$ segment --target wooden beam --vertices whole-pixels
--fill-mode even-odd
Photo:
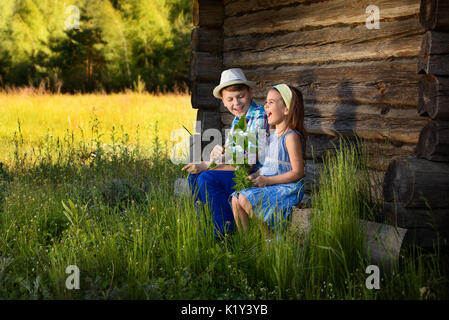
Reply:
[[[428,160],[435,161],[440,161],[449,162],[449,121],[432,121],[426,126],[422,129],[417,146],[416,151],[418,158],[424,158]]]
[[[420,53],[418,62],[417,73],[425,74],[442,75],[449,75],[449,33],[444,33],[433,31],[427,31],[424,36],[422,40]]]
[[[449,77],[440,77],[432,75],[423,75],[419,82],[419,94],[418,113],[422,116],[428,116],[433,119],[444,120],[449,120]]]
[[[212,0],[193,0],[192,9],[192,17],[194,26],[214,28],[220,28],[223,24],[224,13],[222,1]]]
[[[421,0],[420,9],[420,23],[428,30],[449,31],[449,1],[445,0]]]
[[[429,205],[432,209],[439,208],[449,208],[449,163],[434,162],[423,159],[410,158],[396,158],[391,161],[385,175],[383,183],[383,193],[385,201],[392,202],[396,200],[401,205],[406,208],[427,208]]]

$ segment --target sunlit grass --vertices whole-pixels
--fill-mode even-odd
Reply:
[[[114,127],[116,132],[127,133],[130,144],[135,144],[138,139],[143,148],[148,147],[148,143],[157,135],[161,142],[169,142],[171,131],[185,127],[192,132],[194,122],[196,118],[196,110],[191,107],[190,96],[183,94],[169,94],[159,95],[128,93],[108,95],[97,94],[79,95],[57,95],[11,94],[0,93],[0,160],[4,162],[14,149],[12,141],[13,133],[17,131],[19,123],[23,142],[23,148],[28,149],[35,147],[49,134],[56,138],[62,139],[67,132],[73,132],[76,139],[81,139],[81,130],[85,136],[89,136],[93,117],[99,118],[99,133],[105,136],[102,140],[107,143],[111,142],[111,131]],[[157,121],[158,131],[153,130]]]

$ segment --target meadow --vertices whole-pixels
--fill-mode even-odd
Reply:
[[[5,299],[448,299],[449,275],[447,257],[438,252],[425,252],[418,249],[401,253],[399,267],[391,273],[383,274],[379,290],[365,287],[367,259],[361,234],[355,225],[360,218],[371,218],[378,203],[372,193],[368,176],[355,174],[367,170],[357,146],[349,143],[327,158],[317,189],[312,196],[313,217],[309,231],[301,233],[290,228],[278,230],[271,244],[265,241],[262,222],[253,220],[245,236],[237,232],[215,238],[207,206],[196,211],[195,205],[189,196],[174,196],[173,189],[175,180],[186,175],[169,159],[170,147],[169,138],[172,130],[185,127],[191,131],[195,114],[186,95],[156,95],[130,93],[113,95],[47,95],[17,93],[0,95],[1,150],[0,185],[0,298]],[[68,290],[66,267],[76,265],[80,270],[80,290]]]

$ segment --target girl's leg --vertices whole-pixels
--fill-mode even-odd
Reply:
[[[248,224],[249,218],[253,218],[253,213],[251,204],[247,198],[241,194],[239,194],[239,198],[235,200],[239,209],[240,208],[239,212],[239,216],[242,226],[243,230],[246,231],[248,227]]]
[[[253,213],[252,206],[248,199],[242,195],[239,195],[239,199],[238,200],[239,204],[243,211],[245,211],[246,215],[246,224],[247,226],[248,219],[248,215],[252,220],[253,216]],[[264,226],[264,234],[266,238],[271,238],[271,232],[267,225],[265,223]]]
[[[241,216],[246,214],[240,206],[237,198],[233,196],[232,199],[232,209],[235,222],[235,224],[240,231],[240,226],[242,225],[244,231],[246,230],[244,227],[243,222],[242,224],[240,223],[242,220]]]

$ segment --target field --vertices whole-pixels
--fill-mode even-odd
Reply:
[[[394,272],[382,274],[380,289],[370,289],[365,285],[368,262],[362,238],[355,225],[359,218],[370,218],[376,205],[368,179],[358,179],[356,172],[364,172],[363,158],[356,157],[358,147],[349,144],[327,160],[318,189],[311,198],[314,211],[310,232],[299,234],[288,228],[277,232],[271,243],[265,241],[262,224],[256,220],[251,222],[248,234],[231,233],[220,238],[214,238],[207,206],[197,211],[190,197],[173,195],[174,180],[186,176],[169,159],[170,145],[165,144],[173,130],[183,127],[192,130],[196,112],[190,108],[189,97],[185,95],[150,95],[133,93],[112,95],[42,95],[18,93],[0,95],[0,141],[2,166],[0,170],[0,298],[5,299],[448,299],[448,258],[438,252],[409,251],[401,254],[399,266]],[[76,266],[80,272],[78,290],[76,282],[71,282],[69,266]]]

